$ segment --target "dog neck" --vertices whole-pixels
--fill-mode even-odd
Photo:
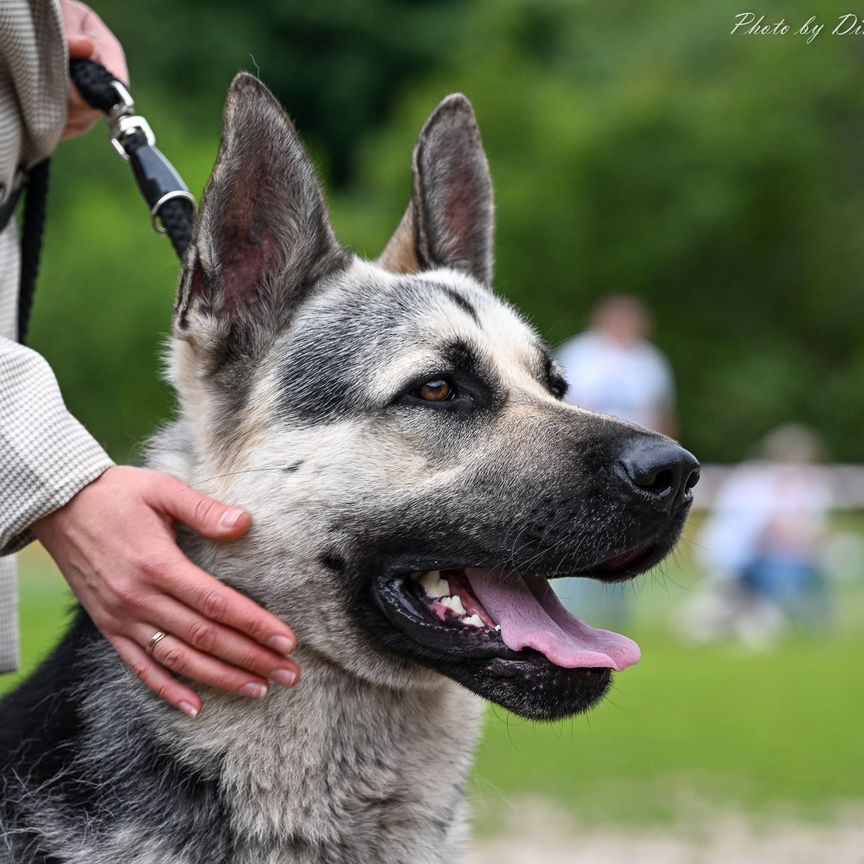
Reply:
[[[304,674],[303,683],[293,690],[275,689],[260,703],[209,695],[205,712],[195,724],[177,718],[170,736],[172,748],[182,739],[186,758],[221,763],[220,782],[235,838],[256,838],[262,852],[284,848],[309,851],[308,861],[332,860],[326,856],[337,850],[344,861],[432,862],[456,860],[465,834],[465,788],[482,715],[482,701],[456,685],[446,681],[434,689],[402,691],[364,684],[320,656],[300,650],[297,656]]]
[[[277,550],[251,536],[233,544],[210,544],[188,535],[181,538],[184,551],[197,563],[247,593],[266,600],[271,610],[296,626],[299,646],[295,656],[303,674],[300,685],[288,690],[273,686],[265,699],[256,702],[215,693],[205,693],[205,711],[195,723],[159,709],[158,734],[176,757],[217,775],[235,843],[257,842],[248,859],[301,862],[338,861],[374,861],[386,864],[456,861],[465,832],[465,787],[482,718],[483,701],[450,680],[426,670],[377,655],[357,628],[345,626],[341,602],[309,568],[314,565],[312,553],[303,548],[311,533],[297,507],[286,507],[284,536],[291,539]],[[224,472],[209,471],[188,457],[196,449],[182,421],[165,430],[149,464],[192,482]],[[215,493],[233,501],[231,488],[226,486]],[[262,474],[257,483],[271,482],[270,475]]]

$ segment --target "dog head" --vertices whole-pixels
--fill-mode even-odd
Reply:
[[[440,686],[441,674],[526,717],[551,718],[578,713],[602,697],[612,673],[637,661],[639,649],[625,637],[592,628],[565,612],[548,585],[551,577],[577,574],[607,580],[628,579],[655,564],[674,546],[685,519],[699,467],[691,455],[663,436],[564,404],[565,381],[551,351],[517,313],[493,293],[493,195],[489,171],[472,108],[464,96],[448,96],[425,124],[413,156],[413,200],[379,262],[365,262],[343,250],[335,237],[315,172],[289,119],[267,89],[250,75],[240,75],[229,93],[221,150],[204,199],[178,295],[172,373],[196,463],[186,472],[207,491],[248,507],[255,522],[249,536],[235,545],[198,551],[205,564],[297,626],[302,647],[368,680],[398,687]]]

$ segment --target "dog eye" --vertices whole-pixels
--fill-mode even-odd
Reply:
[[[432,402],[443,402],[454,398],[456,391],[452,384],[448,381],[444,379],[436,379],[426,382],[416,389],[414,393],[417,397],[425,401]]]

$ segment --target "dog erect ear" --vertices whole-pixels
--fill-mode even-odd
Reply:
[[[227,324],[233,339],[242,338],[242,328],[234,326],[246,320],[277,326],[285,323],[306,289],[322,277],[345,265],[348,259],[333,235],[322,191],[311,162],[289,118],[271,92],[253,76],[242,72],[232,82],[226,103],[220,152],[201,204],[192,250],[188,254],[179,292],[176,321],[181,333],[190,326],[196,311]]]
[[[493,278],[493,191],[489,169],[472,106],[464,95],[455,94],[446,97],[422,128],[413,156],[413,193],[412,200],[399,226],[379,259],[379,264],[392,272],[412,272],[446,266],[466,272],[489,287]]]

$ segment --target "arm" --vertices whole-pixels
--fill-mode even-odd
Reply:
[[[28,529],[35,521],[62,506],[83,487],[97,478],[114,464],[102,448],[66,410],[55,378],[47,362],[37,353],[7,339],[0,338],[0,475],[3,479],[4,494],[0,522],[0,554],[5,555],[17,551],[33,539]]]
[[[179,520],[213,540],[235,540],[250,527],[249,514],[204,497],[172,476],[130,467],[117,467],[65,407],[52,371],[42,356],[11,341],[0,338],[0,477],[4,478],[4,504],[0,518],[0,555],[20,549],[36,535],[48,550],[93,621],[138,676],[165,700],[194,717],[203,709],[199,695],[172,675],[169,669],[206,685],[252,697],[264,696],[269,678],[288,687],[299,679],[299,669],[285,656],[294,649],[294,635],[284,623],[192,564],[178,549],[172,527]],[[169,634],[151,658],[143,648],[159,629]]]
[[[102,449],[67,411],[50,367],[40,355],[8,340],[0,339],[0,475],[3,485],[3,506],[0,510],[0,554],[10,554],[36,536],[47,549],[96,625],[140,678],[165,700],[194,717],[203,709],[199,696],[170,672],[222,689],[258,698],[266,693],[268,679],[288,687],[300,680],[298,668],[286,655],[294,649],[294,634],[282,621],[193,565],[178,549],[173,528],[180,521],[213,540],[232,540],[244,534],[252,521],[247,513],[204,497],[174,477],[142,469],[114,466]],[[73,0],[60,0],[71,55],[99,60],[121,78],[127,78],[124,55],[116,39],[92,11]],[[98,119],[72,88],[65,138],[84,132]],[[168,632],[150,655],[144,650],[156,631]]]

